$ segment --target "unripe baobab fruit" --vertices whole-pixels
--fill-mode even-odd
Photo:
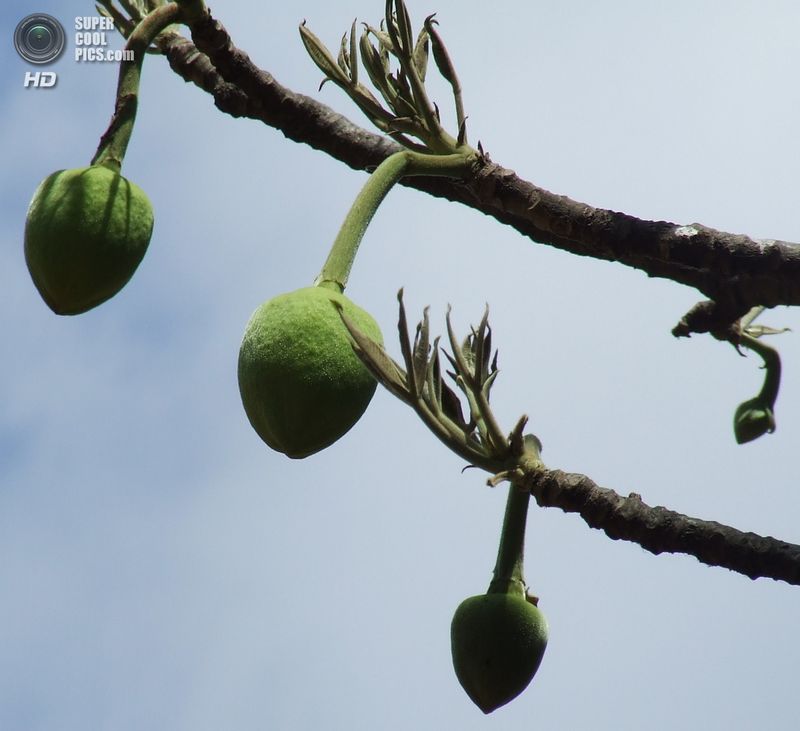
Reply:
[[[376,381],[354,353],[345,327],[334,303],[365,333],[378,342],[382,341],[380,329],[372,317],[341,293],[325,286],[312,286],[276,296],[260,306],[250,319],[240,349],[238,364],[239,389],[245,410],[253,428],[269,446],[294,458],[302,458],[324,449],[345,434],[360,418],[376,390]]]
[[[153,211],[149,200],[142,189],[111,169],[100,165],[93,165],[88,167],[58,171],[45,178],[34,193],[26,219],[24,251],[27,265],[35,286],[48,306],[57,314],[72,315],[85,312],[114,296],[130,279],[142,260],[148,247],[153,227]]]

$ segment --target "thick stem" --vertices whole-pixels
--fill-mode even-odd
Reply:
[[[424,175],[429,176],[466,177],[474,160],[474,153],[471,149],[467,152],[444,155],[425,154],[406,150],[400,151],[386,158],[375,170],[356,198],[345,219],[333,244],[327,259],[315,283],[342,291],[345,287],[359,246],[368,226],[379,206],[390,190],[403,176]]]
[[[519,593],[524,596],[526,587],[523,571],[525,533],[530,492],[520,488],[512,482],[509,489],[496,564],[491,583],[486,593]]]
[[[116,172],[120,171],[123,159],[133,130],[138,104],[138,96],[142,65],[146,50],[158,35],[169,25],[179,21],[182,16],[182,10],[177,3],[170,3],[156,9],[143,18],[130,35],[124,49],[133,51],[133,60],[125,60],[121,62],[116,96],[115,110],[108,128],[101,138],[98,148],[91,162],[92,165],[102,165]]]

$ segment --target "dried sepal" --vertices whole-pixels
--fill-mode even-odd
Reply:
[[[468,337],[464,342],[464,349],[458,342],[451,321],[451,307],[448,305],[446,316],[446,324],[448,337],[453,354],[452,357],[448,356],[448,358],[451,362],[457,375],[456,381],[458,384],[458,376],[465,382],[462,388],[465,388],[467,383],[471,384],[473,377],[474,369],[468,359],[472,358],[471,348],[469,346]]]
[[[786,327],[780,328],[776,328],[766,325],[751,325],[746,328],[746,333],[753,337],[759,338],[765,335],[774,335],[792,331],[791,328]]]
[[[358,56],[356,34],[356,19],[354,19],[351,28],[349,42],[349,57],[351,69],[351,73],[350,74],[352,83],[357,86],[359,84],[358,77]]]
[[[412,358],[412,363],[414,374],[414,382],[421,391],[422,384],[426,382],[427,378],[428,364],[428,358],[430,350],[429,337],[429,308],[425,307],[423,313],[423,321],[418,324],[416,330]]]
[[[488,401],[490,393],[491,388],[495,381],[499,371],[495,370],[489,374],[487,378],[483,382],[481,388],[481,392]]]
[[[354,351],[376,379],[396,396],[405,399],[407,392],[406,379],[401,368],[390,358],[381,345],[373,340],[359,329],[352,320],[344,313],[343,309],[339,303],[334,302],[344,325],[353,341]]]
[[[440,368],[439,349],[440,338],[436,337],[431,354],[426,365],[425,384],[422,399],[441,423],[446,426],[451,433],[458,434],[461,439],[477,448],[480,446],[480,440],[473,433],[475,426],[474,422],[467,423],[464,419],[460,400],[452,390],[443,381]]]
[[[429,36],[426,28],[423,27],[419,32],[412,56],[415,67],[421,81],[424,82],[426,77],[429,54]]]
[[[512,454],[516,456],[521,455],[524,450],[524,429],[528,421],[528,415],[522,415],[511,432],[508,439],[510,449]]]
[[[382,32],[383,35],[379,41],[379,46],[378,48],[382,64],[387,75],[391,72],[392,63],[391,61],[393,52],[390,46],[386,45],[382,40],[384,37],[388,38],[388,35]]]
[[[349,34],[345,33],[341,38],[339,53],[337,59],[337,64],[348,79],[351,87],[359,87],[358,76],[358,59],[356,35],[356,20],[353,20]]]
[[[482,386],[491,374],[490,366],[491,352],[491,329],[488,324],[488,317],[489,311],[487,305],[477,330],[472,329],[472,340],[471,344],[474,353],[476,382]]]
[[[364,25],[367,32],[375,37],[379,44],[380,53],[385,62],[385,69],[388,74],[389,68],[389,61],[390,55],[396,55],[397,51],[390,35],[384,29],[384,25],[382,21],[381,28],[377,29],[365,23]]]
[[[347,34],[344,34],[341,39],[339,53],[337,57],[337,64],[344,74],[350,77],[351,75],[351,69],[349,47]]]
[[[351,96],[364,113],[374,120],[379,120],[375,123],[387,124],[393,119],[392,115],[383,108],[380,103],[370,91],[359,82],[351,94]]]
[[[416,380],[412,349],[409,337],[407,319],[403,299],[403,289],[401,288],[398,292],[397,296],[399,304],[398,331],[402,355],[406,367],[408,383],[410,392],[415,398],[419,396],[421,383],[419,386]]]
[[[400,46],[404,52],[409,53],[413,52],[414,44],[410,17],[404,2],[402,0],[398,0],[394,2],[395,8],[394,17],[396,21],[397,35]],[[387,18],[391,11],[392,0],[388,0],[387,5]]]
[[[442,389],[440,402],[443,413],[461,427],[465,434],[471,434],[474,430],[476,425],[474,420],[466,421],[463,415],[463,411],[461,401],[456,394],[446,383],[442,382]]]
[[[359,44],[362,63],[372,83],[390,107],[393,108],[396,94],[389,81],[389,74],[388,69],[384,64],[382,54],[369,40],[369,31],[365,30],[360,39]]]
[[[450,83],[455,104],[458,129],[457,143],[459,146],[467,144],[466,117],[464,111],[461,84],[456,72],[454,64],[441,37],[434,26],[438,24],[433,15],[427,17],[424,23],[424,27],[428,32],[435,63],[440,74]]]
[[[437,413],[441,413],[441,390],[442,380],[439,365],[438,347],[439,339],[437,336],[434,341],[431,351],[431,355],[426,359],[425,368],[425,379],[423,395],[431,404],[435,409]]]
[[[459,125],[459,129],[457,139],[457,143],[459,147],[467,144],[466,118],[462,119]]]
[[[403,0],[386,0],[386,18],[388,32],[395,47],[399,51],[395,54],[410,88],[411,98],[406,100],[411,101],[417,116],[423,120],[424,133],[426,142],[436,148],[442,146],[442,151],[451,149],[452,144],[445,139],[445,135],[435,116],[432,105],[429,100],[423,83],[416,69],[413,57],[414,43],[410,19]],[[393,14],[392,9],[393,4],[395,9]]]
[[[415,135],[419,135],[420,131],[420,127],[416,118],[414,117],[393,117],[388,126],[393,132],[404,132]]]
[[[459,83],[453,62],[440,35],[434,26],[439,24],[435,19],[435,13],[425,18],[424,26],[428,33],[430,40],[433,57],[438,70],[442,77],[452,85]]]
[[[476,356],[472,334],[470,334],[463,339],[461,345],[461,350],[466,361],[469,367],[469,375],[474,377],[476,372]]]
[[[465,435],[474,429],[474,424],[470,425],[464,420],[461,402],[457,395],[444,381],[441,370],[440,347],[440,337],[437,336],[432,347],[432,353],[428,361],[426,373],[426,395],[433,403],[437,411],[452,421]]]
[[[462,379],[471,410],[482,438],[490,447],[493,452],[500,453],[509,447],[505,436],[500,429],[489,406],[489,392],[496,377],[496,359],[490,361],[491,333],[488,323],[488,306],[477,329],[472,328],[470,335],[466,338],[463,348],[458,348],[448,315],[448,332],[454,352],[460,378]],[[491,363],[495,366],[493,371]]]
[[[345,88],[349,86],[349,77],[342,69],[319,38],[306,26],[305,21],[299,27],[302,42],[312,60],[327,78]]]
[[[459,94],[456,101],[459,130],[457,139],[445,132],[441,125],[439,109],[429,100],[425,86],[430,51],[432,46],[430,17],[414,39],[410,17],[403,0],[386,0],[385,17],[378,29],[366,23],[360,38],[356,39],[355,22],[342,38],[336,59],[311,32],[301,28],[303,42],[316,65],[323,71],[325,78],[321,85],[330,80],[343,89],[378,128],[411,150],[424,153],[450,154],[467,145]],[[372,83],[385,104],[386,108],[358,82],[358,55]],[[399,65],[396,71],[391,71],[393,57]]]
[[[396,93],[396,97],[393,106],[395,113],[398,117],[406,117],[414,119],[418,117],[413,93],[408,81],[407,75],[400,70],[393,77],[389,76],[389,81],[394,87]]]
[[[499,372],[496,366],[496,353],[491,359],[491,331],[486,314],[477,328],[472,328],[465,347],[458,344],[448,312],[448,337],[454,352],[453,356],[440,349],[440,337],[430,342],[429,309],[425,308],[422,319],[417,325],[412,343],[401,289],[398,293],[398,332],[405,368],[389,357],[383,347],[368,337],[338,308],[344,324],[350,334],[354,351],[376,379],[394,395],[412,407],[430,430],[453,451],[473,465],[489,471],[495,476],[489,482],[516,478],[522,466],[538,462],[541,445],[535,436],[522,434],[528,417],[522,417],[507,438],[501,434],[488,402],[488,393]],[[470,420],[466,422],[461,398],[443,379],[440,352],[444,352],[455,371],[447,373],[462,391],[469,406]],[[477,357],[479,379],[467,364],[467,357]]]

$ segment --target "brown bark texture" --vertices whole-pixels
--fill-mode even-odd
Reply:
[[[755,240],[746,236],[714,230],[698,223],[687,224],[642,220],[623,213],[597,208],[542,189],[482,155],[469,180],[409,177],[402,184],[480,211],[513,228],[531,240],[577,254],[615,262],[698,289],[705,299],[682,318],[673,331],[676,337],[708,332],[729,339],[735,322],[754,306],[800,305],[800,248],[792,242]],[[294,141],[310,145],[355,169],[370,171],[401,147],[389,138],[362,129],[320,102],[282,86],[270,73],[255,66],[246,54],[235,46],[223,25],[209,14],[192,24],[192,41],[174,32],[163,33],[155,44],[177,74],[210,94],[219,109],[230,116],[257,119]],[[800,546],[645,504],[636,493],[626,497],[594,483],[588,476],[541,467],[522,478],[539,505],[579,514],[589,526],[602,530],[613,539],[634,542],[656,555],[663,552],[688,554],[709,565],[724,567],[754,579],[762,576],[800,586]]]

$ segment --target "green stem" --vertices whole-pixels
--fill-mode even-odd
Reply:
[[[741,344],[757,353],[764,361],[766,373],[763,386],[757,397],[760,402],[773,408],[776,401],[779,389],[781,376],[781,363],[778,351],[762,342],[756,338],[745,333],[741,334]]]
[[[526,588],[523,572],[524,543],[527,515],[530,496],[530,491],[521,489],[512,483],[509,489],[496,564],[491,582],[487,593],[521,593],[524,597]]]
[[[441,155],[426,154],[405,150],[395,153],[384,160],[373,172],[353,203],[341,227],[322,270],[314,283],[342,291],[345,287],[360,243],[376,211],[392,187],[404,176],[422,175],[452,177],[465,177],[473,161],[475,152],[470,151]]]
[[[138,97],[142,66],[146,50],[160,32],[173,23],[178,22],[182,17],[182,9],[177,3],[170,3],[156,9],[143,18],[130,35],[124,49],[133,51],[133,60],[121,61],[116,96],[115,110],[108,128],[101,138],[100,143],[90,164],[104,166],[116,172],[120,171],[126,150],[133,130],[138,104]]]

